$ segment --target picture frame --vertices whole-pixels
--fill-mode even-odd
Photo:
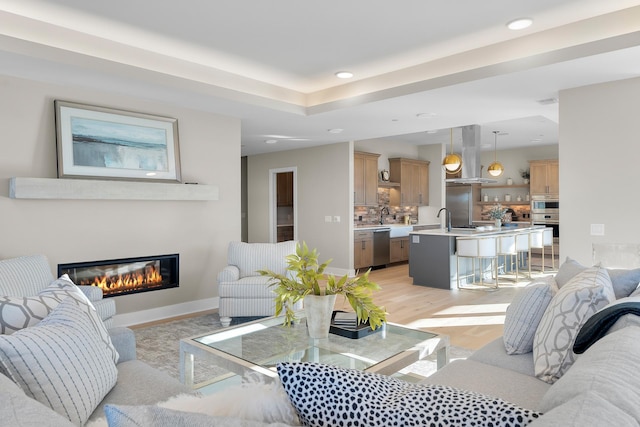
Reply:
[[[181,182],[181,176],[177,119],[173,118],[58,100],[55,100],[56,137],[58,178],[77,178]]]

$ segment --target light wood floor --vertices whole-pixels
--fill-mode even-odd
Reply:
[[[518,289],[529,283],[529,279],[521,278],[518,284],[503,280],[497,290],[482,289],[474,290],[446,290],[413,285],[408,273],[408,263],[393,265],[383,269],[373,270],[370,274],[370,279],[381,286],[381,290],[374,294],[374,303],[384,306],[388,314],[387,321],[411,327],[449,335],[451,345],[472,349],[476,349],[502,335],[505,311]],[[217,310],[211,310],[134,326],[132,328],[146,327],[166,322],[195,316]],[[335,309],[352,311],[347,301],[338,298]],[[555,273],[547,271],[546,274],[534,273],[533,279]],[[532,266],[540,264],[534,257]],[[558,264],[556,255],[556,269]]]
[[[451,344],[470,349],[476,349],[502,335],[505,312],[508,305],[519,288],[530,282],[525,278],[520,279],[518,284],[512,283],[501,283],[498,290],[481,289],[477,290],[445,290],[413,285],[412,278],[408,276],[408,264],[400,264],[382,269],[374,270],[370,273],[370,279],[380,285],[382,289],[374,294],[376,304],[384,306],[388,314],[387,321],[430,331],[449,335]],[[348,302],[339,299],[336,303],[336,309],[351,310]],[[533,278],[544,276],[534,273]]]

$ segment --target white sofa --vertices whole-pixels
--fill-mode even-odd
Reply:
[[[177,380],[136,359],[135,336],[131,329],[119,327],[107,329],[101,317],[108,312],[107,324],[115,312],[113,301],[108,304],[101,304],[93,288],[77,287],[70,281],[53,278],[46,256],[28,256],[0,261],[0,322],[4,332],[0,338],[0,426],[46,426],[51,427],[80,425],[86,416],[90,422],[105,417],[104,406],[108,404],[152,405],[176,395],[192,392]],[[103,364],[105,351],[108,355],[106,364],[112,365],[109,376],[116,377],[115,384],[107,383]],[[109,311],[98,311],[83,297],[83,293],[93,298],[98,307],[109,306]],[[76,405],[77,413],[66,413],[61,409]],[[18,321],[30,322],[28,327],[19,329]],[[67,347],[60,343],[66,340],[74,343]],[[114,347],[118,357],[110,350],[109,344]],[[97,341],[99,351],[93,352]],[[30,370],[35,374],[27,379]],[[97,389],[105,390],[101,395]],[[55,323],[50,320],[56,316]]]
[[[287,274],[286,256],[295,253],[297,241],[288,241],[277,243],[258,243],[230,242],[228,250],[227,266],[217,275],[219,299],[219,313],[222,326],[229,326],[233,317],[271,316],[275,313],[274,293],[268,285],[270,278],[260,275],[257,270],[270,270],[283,275]]]

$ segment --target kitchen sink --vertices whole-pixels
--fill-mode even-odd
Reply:
[[[413,226],[394,226],[390,228],[390,238],[405,237],[409,236],[410,232],[414,231],[413,230]]]

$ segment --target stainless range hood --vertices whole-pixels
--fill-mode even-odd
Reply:
[[[497,180],[489,178],[482,178],[481,173],[481,165],[480,161],[481,147],[481,134],[479,125],[462,126],[462,140],[463,144],[462,151],[462,169],[460,178],[445,179],[445,182],[449,183],[468,184],[491,183],[496,183]]]

